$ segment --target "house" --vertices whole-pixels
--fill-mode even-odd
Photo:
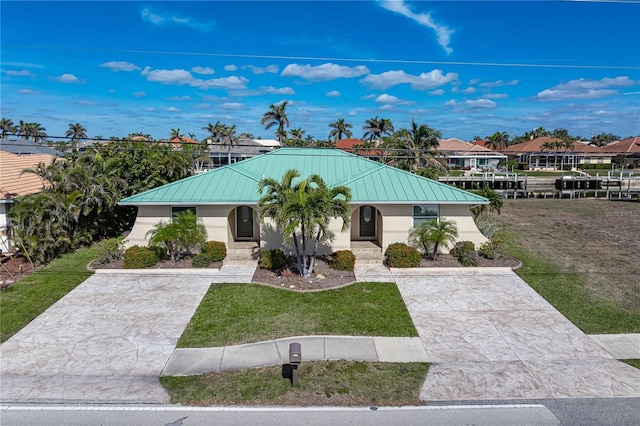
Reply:
[[[628,167],[632,166],[636,168],[640,167],[640,136],[638,136],[612,142],[603,147],[602,151],[609,154],[613,154],[619,157],[621,161],[618,162]]]
[[[410,230],[426,220],[445,217],[456,222],[460,240],[469,240],[478,245],[487,240],[476,227],[470,211],[470,205],[488,204],[488,200],[475,194],[333,148],[281,148],[274,151],[181,180],[122,199],[120,205],[138,207],[137,219],[126,241],[127,245],[148,245],[147,232],[162,221],[168,222],[173,215],[188,208],[194,210],[205,226],[209,240],[223,241],[230,248],[248,243],[265,249],[280,248],[289,251],[273,221],[268,217],[263,224],[259,221],[256,206],[262,195],[257,192],[257,184],[263,178],[270,177],[280,181],[287,170],[297,169],[303,178],[312,174],[319,174],[329,186],[344,185],[351,189],[351,223],[348,231],[341,232],[342,220],[332,220],[329,227],[333,238],[318,249],[320,254],[329,254],[338,250],[351,249],[366,245],[382,253],[391,243],[407,242]]]
[[[217,144],[209,145],[209,157],[211,158],[213,167],[218,167],[231,164],[269,152],[275,148],[271,145],[264,145],[257,140],[249,139],[240,139],[237,144],[230,146],[229,145]]]
[[[5,252],[13,249],[10,233],[8,215],[16,197],[40,192],[44,188],[41,178],[33,174],[24,174],[23,170],[36,167],[41,162],[48,164],[62,156],[61,152],[55,150],[24,139],[0,139],[0,251]]]
[[[463,168],[487,170],[495,170],[499,163],[507,159],[506,155],[492,150],[486,147],[476,144],[471,143],[455,138],[440,139],[437,150],[446,160],[449,167],[454,168],[459,167]]]
[[[521,163],[525,163],[530,170],[539,169],[561,169],[565,166],[572,169],[578,168],[580,165],[589,164],[611,164],[612,158],[616,155],[604,151],[600,148],[578,142],[574,142],[572,150],[562,147],[547,149],[546,147],[555,143],[563,143],[562,139],[550,137],[540,137],[518,144],[512,145],[499,151],[505,154]]]
[[[384,153],[380,150],[373,148],[363,148],[367,143],[359,139],[355,138],[349,138],[345,139],[341,139],[335,142],[335,147],[342,150],[346,152],[353,153],[363,157],[376,160],[377,159],[384,157]]]

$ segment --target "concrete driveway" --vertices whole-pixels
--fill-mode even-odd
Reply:
[[[413,319],[432,365],[421,391],[421,400],[448,400],[589,397],[640,397],[640,370],[618,361],[570,322],[509,269],[463,269],[393,269],[391,272]]]
[[[93,275],[38,317],[27,326],[0,346],[1,370],[0,399],[4,402],[49,401],[80,401],[166,403],[170,400],[158,379],[178,340],[212,282],[247,282],[256,267],[233,267],[225,272],[181,271],[178,275],[159,270],[134,274],[109,271]]]

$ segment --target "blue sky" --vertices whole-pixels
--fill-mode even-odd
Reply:
[[[640,6],[638,2],[464,1],[282,1],[109,2],[1,1],[1,116],[43,124],[50,136],[64,136],[70,122],[84,124],[90,137],[124,136],[135,131],[166,139],[173,127],[203,139],[206,123],[220,121],[266,139],[274,138],[273,130],[264,130],[259,121],[270,105],[289,99],[287,110],[292,129],[300,127],[316,138],[327,139],[329,124],[342,117],[353,126],[354,137],[362,137],[364,120],[377,116],[391,119],[396,128],[408,127],[412,119],[442,131],[443,136],[470,139],[504,131],[517,136],[538,127],[568,129],[571,134],[585,137],[607,131],[623,137],[640,134]]]

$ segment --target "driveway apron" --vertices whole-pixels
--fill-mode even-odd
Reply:
[[[457,269],[456,270],[416,269],[405,270],[393,269],[392,273],[414,322],[432,365],[420,394],[421,400],[462,400],[485,399],[592,397],[640,397],[640,370],[616,360],[555,309],[514,273],[507,269]]]
[[[155,270],[153,274],[107,273],[94,274],[15,335],[0,346],[1,366],[0,398],[3,402],[28,401],[74,401],[167,403],[170,399],[158,379],[178,340],[210,285],[215,279],[215,273],[171,274]]]

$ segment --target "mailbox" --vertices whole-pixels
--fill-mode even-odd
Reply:
[[[301,347],[300,343],[291,343],[289,349],[289,363],[293,365],[295,365],[300,364],[302,360],[301,353]]]

